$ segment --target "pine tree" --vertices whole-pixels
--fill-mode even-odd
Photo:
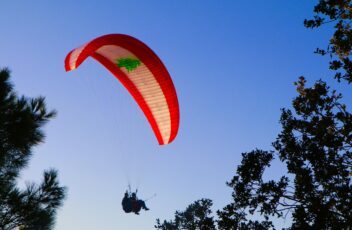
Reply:
[[[21,170],[27,166],[32,155],[32,149],[43,141],[45,136],[43,132],[42,127],[52,118],[56,115],[56,111],[47,111],[44,97],[32,98],[27,98],[16,94],[10,81],[10,73],[8,69],[1,69],[0,72],[0,229],[5,230],[17,229],[20,225],[22,229],[39,230],[52,229],[54,224],[56,211],[62,204],[65,194],[65,187],[59,186],[56,170],[52,169],[44,172],[43,181],[39,184],[27,184],[26,189],[21,189],[15,184]]]

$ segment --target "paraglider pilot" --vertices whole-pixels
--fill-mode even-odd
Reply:
[[[122,200],[122,204],[123,210],[127,213],[133,212],[137,215],[139,215],[139,212],[142,208],[147,211],[150,208],[147,208],[144,201],[137,198],[136,193],[132,193],[131,195],[126,191]]]

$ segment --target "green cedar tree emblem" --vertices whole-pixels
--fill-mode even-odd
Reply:
[[[139,66],[141,65],[141,61],[139,59],[135,58],[132,58],[128,57],[126,58],[120,58],[116,59],[116,63],[119,68],[125,67],[128,72],[130,72],[134,70]]]

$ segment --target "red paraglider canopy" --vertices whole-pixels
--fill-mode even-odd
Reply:
[[[160,145],[169,144],[174,140],[177,134],[179,126],[179,106],[176,91],[171,78],[166,68],[156,54],[146,45],[137,39],[127,35],[119,34],[112,34],[99,37],[71,51],[67,56],[65,60],[65,70],[69,71],[74,69],[84,62],[84,60],[90,56],[99,62],[104,66],[121,82],[134,98],[144,113],[150,124]]]

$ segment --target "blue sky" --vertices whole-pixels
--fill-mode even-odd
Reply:
[[[241,162],[241,153],[257,148],[272,149],[271,144],[280,130],[279,120],[280,108],[290,107],[292,98],[296,95],[293,83],[300,75],[306,75],[309,84],[320,77],[346,92],[345,84],[339,85],[329,77],[326,59],[313,54],[315,47],[325,47],[330,33],[329,28],[313,31],[303,28],[303,20],[311,16],[315,1],[260,1],[237,1],[232,0],[214,1],[155,1],[32,1],[6,0],[0,2],[0,20],[3,24],[0,39],[0,67],[10,67],[17,91],[27,96],[44,95],[50,108],[58,109],[58,117],[46,126],[46,142],[33,150],[34,156],[28,167],[23,173],[20,181],[40,181],[43,170],[52,167],[58,169],[61,183],[68,187],[68,197],[58,213],[56,230],[86,229],[152,229],[156,218],[171,219],[176,210],[182,210],[195,199],[208,198],[214,200],[214,211],[223,207],[231,201],[231,191],[225,184],[234,174],[236,167]],[[127,92],[111,74],[98,63],[89,59],[76,70],[65,73],[63,61],[69,51],[99,36],[112,33],[128,34],[141,40],[158,54],[171,74],[178,94],[181,116],[180,130],[176,139],[171,145],[160,147],[140,109]],[[156,197],[146,202],[151,210],[138,216],[123,214],[120,203],[128,182],[139,189],[139,198],[147,198],[156,193]],[[268,174],[269,178],[286,172],[279,164],[274,164]]]

